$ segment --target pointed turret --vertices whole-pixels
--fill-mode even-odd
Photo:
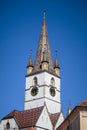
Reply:
[[[31,73],[33,69],[33,65],[32,56],[32,50],[30,50],[30,54],[29,61],[27,67],[27,75]]]
[[[54,70],[56,74],[60,77],[60,69],[57,56],[57,50],[56,53],[56,57],[54,63]]]
[[[71,112],[72,110],[69,103],[68,107],[66,116],[68,116]]]
[[[47,55],[46,53],[47,57],[47,60],[49,64],[48,69],[48,71],[52,71],[53,70],[52,63],[52,59],[51,55],[49,42],[48,37],[47,29],[46,24],[45,11],[44,14],[44,20],[43,18],[42,28],[39,41],[38,47],[37,51],[36,58],[34,66],[34,71],[36,72],[41,70],[41,65],[43,58],[43,52],[46,51]]]
[[[48,63],[49,63],[47,59],[47,54],[45,50],[43,53],[43,58],[41,64],[41,69],[44,70],[48,70]]]

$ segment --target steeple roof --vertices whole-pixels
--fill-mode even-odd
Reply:
[[[46,58],[49,64],[49,66],[48,71],[52,71],[53,67],[52,64],[52,60],[50,48],[48,37],[47,29],[46,24],[46,19],[44,14],[44,18],[42,23],[42,27],[41,31],[40,36],[38,47],[36,55],[36,58],[34,66],[34,71],[37,72],[35,71],[40,71],[41,69],[41,63],[43,59],[43,55],[45,51],[46,53]]]

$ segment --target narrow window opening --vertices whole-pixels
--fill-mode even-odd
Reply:
[[[55,82],[54,78],[51,78],[51,85],[54,86],[55,86]]]
[[[10,129],[10,124],[11,123],[7,122],[6,127],[6,129]]]
[[[34,85],[37,85],[38,84],[37,79],[37,77],[34,77],[33,81]]]

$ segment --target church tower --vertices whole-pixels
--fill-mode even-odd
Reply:
[[[49,43],[47,29],[46,24],[45,11],[44,13],[44,18],[42,24],[42,28],[41,30],[39,42],[36,55],[35,61],[33,64],[32,53],[30,53],[30,55],[27,67],[26,75],[25,80],[26,78],[25,87],[25,94],[24,109],[23,111],[15,110],[14,110],[8,114],[4,117],[3,118],[0,123],[0,130],[8,130],[6,129],[13,130],[57,130],[58,126],[64,121],[64,117],[62,111],[61,112],[61,107],[60,92],[61,94],[60,87],[60,69],[58,61],[57,54],[54,62],[52,65],[52,60],[50,48],[50,44]]]
[[[52,59],[51,55],[50,46],[48,38],[47,28],[46,26],[46,22],[45,11],[44,13],[44,17],[42,23],[42,27],[40,35],[39,42],[37,50],[36,57],[34,64],[33,66],[32,55],[30,55],[29,61],[27,67],[26,80],[25,97],[24,106],[24,110],[28,110],[34,108],[40,107],[46,105],[48,112],[53,113],[57,113],[61,111],[61,107],[60,92],[61,92],[60,87],[60,68],[59,66],[57,56],[54,62],[54,66],[52,63]]]

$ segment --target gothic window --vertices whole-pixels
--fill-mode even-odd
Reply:
[[[10,129],[10,124],[11,123],[7,122],[6,127],[6,129]]]
[[[37,85],[38,81],[37,82],[37,77],[34,77],[33,82],[34,85]]]
[[[55,86],[55,81],[53,77],[51,79],[51,85],[54,86]]]

